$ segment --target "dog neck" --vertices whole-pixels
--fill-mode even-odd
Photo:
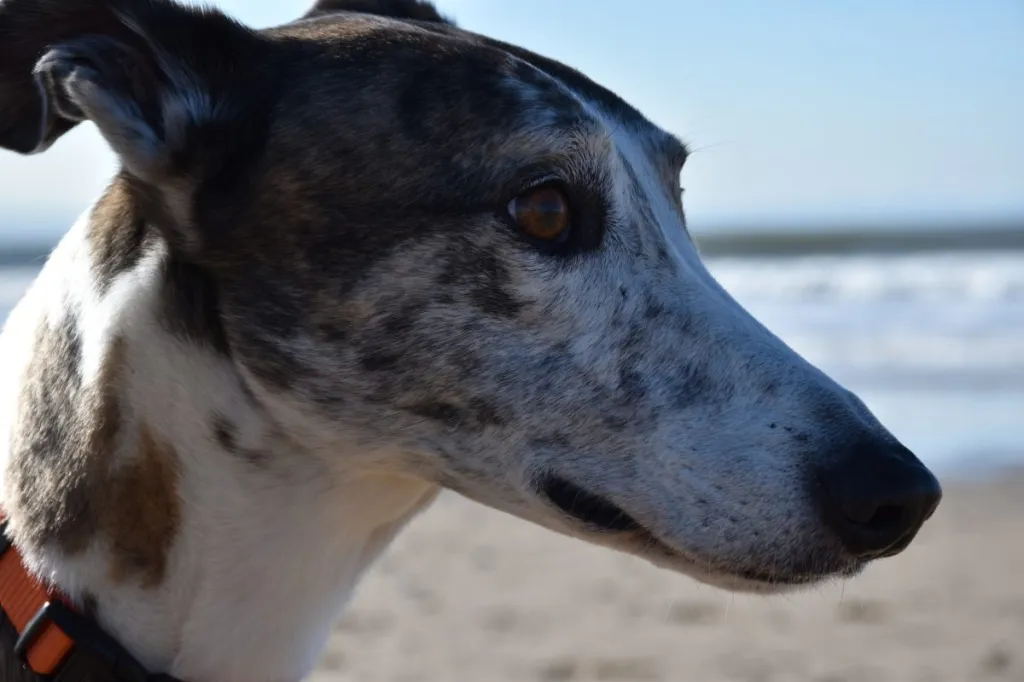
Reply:
[[[405,523],[436,496],[436,487],[381,466],[384,456],[308,438],[315,431],[261,390],[230,357],[172,330],[176,322],[166,288],[181,285],[168,279],[168,254],[118,201],[116,185],[61,241],[35,283],[8,319],[0,344],[6,375],[0,379],[0,414],[3,504],[10,517],[10,532],[31,570],[83,606],[149,670],[170,674],[186,682],[282,682],[299,679],[312,669],[333,625],[363,572]]]

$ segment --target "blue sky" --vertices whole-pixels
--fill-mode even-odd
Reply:
[[[1024,215],[1024,3],[1019,0],[829,0],[662,0],[440,0],[438,5],[468,29],[517,43],[571,64],[626,98],[656,122],[687,140],[696,151],[683,175],[690,220],[696,229],[736,223],[837,222],[852,218],[887,220],[907,218]],[[0,224],[8,231],[39,221],[64,227],[103,187],[115,164],[91,126],[81,126],[44,155],[28,159],[0,153]],[[307,3],[288,0],[222,0],[213,3],[252,25],[264,26],[289,20],[305,9]]]

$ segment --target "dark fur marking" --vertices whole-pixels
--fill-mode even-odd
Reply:
[[[219,413],[214,415],[211,424],[211,429],[215,442],[226,452],[252,464],[258,465],[264,463],[266,458],[265,454],[259,450],[240,446],[236,425],[224,415]]]
[[[531,440],[531,446],[539,450],[552,450],[559,454],[571,451],[572,447],[571,440],[565,433],[556,432],[540,437]]]
[[[93,486],[102,486],[105,479],[106,459],[118,432],[119,407],[113,386],[120,370],[116,347],[105,364],[108,369],[90,391],[81,386],[77,370],[81,363],[81,342],[73,318],[67,317],[56,329],[42,325],[38,331],[35,354],[26,371],[11,447],[8,506],[17,530],[17,541],[36,545],[55,544],[71,554],[83,550],[101,523],[95,502],[104,496]]]
[[[506,424],[506,420],[501,415],[495,406],[480,398],[474,398],[469,401],[469,408],[477,423],[480,427],[493,426],[502,426]]]
[[[163,277],[163,308],[162,321],[167,330],[178,337],[206,347],[224,356],[230,355],[230,348],[221,318],[218,286],[209,272],[172,254],[162,263]]]
[[[468,249],[451,256],[437,280],[438,287],[464,286],[469,288],[470,300],[485,314],[505,318],[515,318],[521,311],[523,303],[517,300],[509,290],[511,278],[507,267],[501,263],[495,254],[484,251]]]
[[[255,337],[246,344],[249,357],[260,358],[259,362],[252,365],[252,370],[258,377],[274,387],[282,389],[290,389],[305,376],[309,376],[310,370],[295,358],[283,352],[269,339],[261,337]]]
[[[623,432],[629,429],[631,422],[627,417],[616,414],[603,414],[601,417],[601,422],[604,427],[614,432]]]
[[[646,304],[644,310],[644,319],[650,321],[655,320],[663,316],[667,313],[667,309],[663,304],[652,297],[647,297]]]
[[[477,264],[479,276],[485,281],[473,291],[473,300],[483,313],[500,317],[514,318],[519,314],[522,305],[507,288],[510,284],[510,277],[507,269],[493,255],[483,259]]]
[[[620,351],[623,355],[628,358],[634,353],[643,347],[646,336],[645,329],[638,321],[630,321],[627,333],[619,345]]]
[[[449,428],[457,428],[475,430],[481,430],[488,427],[504,426],[505,420],[494,406],[479,398],[469,399],[467,407],[460,407],[446,401],[425,401],[409,407],[407,411],[418,416],[445,424]]]
[[[313,313],[314,307],[274,286],[276,282],[289,281],[255,266],[243,282],[231,282],[220,290],[221,315],[231,320],[229,344],[232,352],[252,360],[246,365],[261,379],[278,388],[287,389],[301,381],[312,377],[312,370],[278,342],[303,329],[303,312]]]
[[[423,307],[419,304],[408,304],[394,314],[387,316],[382,324],[384,333],[391,336],[396,336],[408,334],[415,328],[418,313]]]
[[[451,359],[452,365],[457,371],[457,377],[460,381],[471,378],[473,375],[481,370],[484,364],[478,356],[472,353],[457,353]]]
[[[180,505],[178,493],[178,458],[172,446],[144,424],[139,429],[138,448],[132,460],[120,466],[113,476],[110,488],[110,502],[104,507],[105,515],[104,526],[110,539],[112,561],[111,579],[121,583],[136,576],[143,587],[155,587],[161,584],[165,575],[170,554],[180,521]]]
[[[153,236],[145,221],[139,214],[125,182],[121,180],[111,184],[92,212],[88,239],[93,252],[93,270],[99,293],[104,294],[110,285],[119,275],[134,268],[145,253],[146,245]]]
[[[703,401],[712,399],[717,400],[722,399],[723,395],[721,391],[704,367],[697,363],[691,363],[678,369],[672,380],[672,406],[678,409],[685,409]]]
[[[411,413],[418,416],[445,424],[448,428],[457,428],[463,424],[463,413],[455,406],[445,402],[424,402],[412,406],[406,409]]]
[[[642,375],[634,369],[626,368],[620,368],[619,373],[619,390],[627,402],[634,403],[643,400],[647,393],[644,379]]]
[[[401,357],[398,353],[376,350],[368,353],[360,357],[360,366],[367,371],[376,372],[393,370],[398,367],[401,361]]]
[[[214,415],[211,426],[214,438],[218,445],[226,451],[233,454],[238,454],[237,432],[235,426],[227,417],[218,413]]]

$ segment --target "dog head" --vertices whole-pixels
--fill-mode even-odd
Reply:
[[[6,0],[0,4],[0,145],[21,153],[40,152],[80,121],[93,121],[123,164],[120,179],[143,220],[168,248],[168,269],[194,297],[170,312],[170,329],[236,363],[255,394],[296,437],[331,453],[356,443],[375,466],[401,469],[548,528],[633,553],[727,588],[766,589],[856,573],[867,561],[903,550],[939,501],[935,478],[848,392],[806,362],[746,313],[708,274],[686,229],[679,179],[687,148],[615,95],[562,64],[456,28],[425,2],[323,2],[298,22],[256,33],[213,11],[186,8],[165,0]]]

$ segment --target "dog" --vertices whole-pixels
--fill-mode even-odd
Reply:
[[[422,0],[323,0],[293,23],[255,32],[218,12],[157,0],[0,0],[0,147],[21,154],[41,153],[81,121],[92,121],[120,161],[118,176],[62,239],[7,322],[1,338],[0,420],[6,548],[0,590],[33,595],[33,623],[8,594],[0,643],[3,679],[124,679],[163,674],[185,682],[297,681],[312,669],[335,621],[363,573],[403,527],[445,489],[563,534],[628,553],[725,589],[772,592],[856,575],[867,563],[905,550],[942,498],[937,478],[854,397],[750,317],[709,274],[686,227],[679,179],[688,148],[614,94],[566,65],[460,28]],[[56,655],[39,653],[40,628],[48,641],[67,636]]]

